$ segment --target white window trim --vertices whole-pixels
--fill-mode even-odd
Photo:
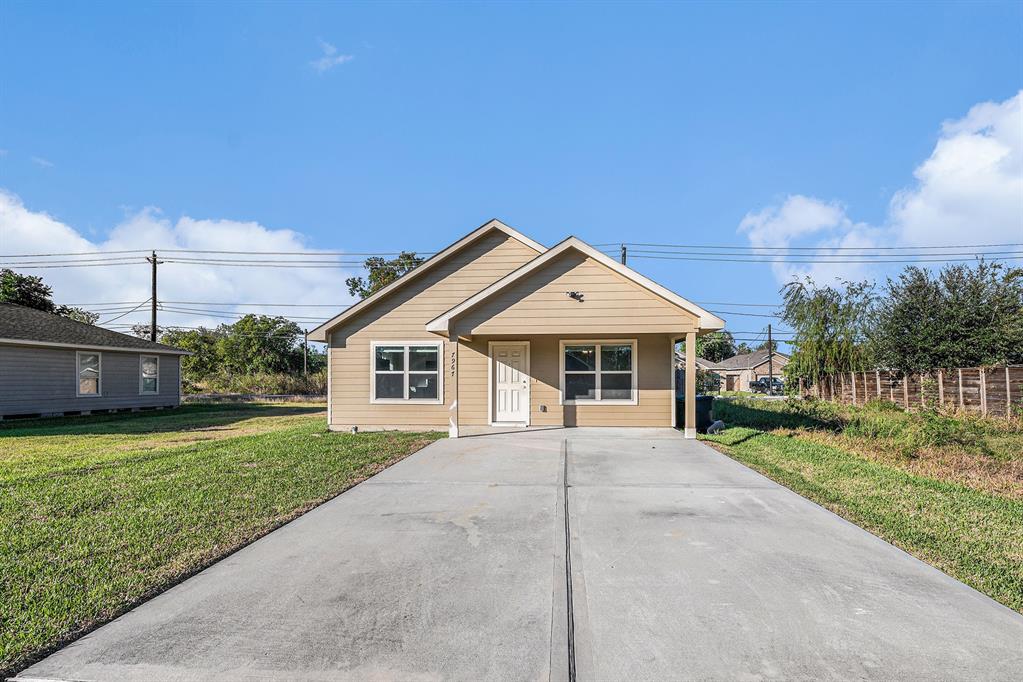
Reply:
[[[160,360],[159,355],[141,354],[139,356],[139,395],[159,395],[160,391],[160,367],[159,369]],[[154,358],[156,361],[156,390],[152,391],[145,391],[143,388],[144,385],[143,380],[144,377],[142,367],[144,358]]]
[[[94,351],[76,351],[75,358],[75,379],[76,397],[87,398],[91,398],[102,397],[104,385],[102,366],[102,352]],[[98,383],[98,389],[96,393],[80,393],[80,387],[81,372],[80,355],[98,355]]]
[[[369,378],[370,390],[370,404],[428,405],[444,403],[444,364],[443,341],[419,340],[382,340],[370,342],[370,374]],[[438,355],[438,397],[434,399],[414,399],[408,397],[409,354],[409,346],[427,346],[436,348]],[[403,368],[401,373],[404,377],[404,398],[377,398],[375,376],[377,372],[375,365],[376,348],[380,346],[405,346]],[[414,373],[429,373],[427,372],[410,372]],[[390,372],[394,374],[399,374],[399,372]]]
[[[638,380],[638,344],[636,339],[591,339],[589,340],[561,340],[559,344],[559,404],[564,405],[639,405]],[[623,345],[630,344],[632,351],[632,372],[620,371],[610,371],[605,373],[632,374],[631,389],[632,398],[627,400],[617,399],[600,400],[600,345]],[[565,347],[571,345],[597,345],[595,361],[596,384],[595,388],[596,398],[592,399],[565,399]]]

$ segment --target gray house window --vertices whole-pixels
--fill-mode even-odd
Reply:
[[[101,396],[101,375],[102,371],[101,364],[101,354],[97,352],[76,352],[77,376],[77,396]]]
[[[140,394],[157,394],[159,391],[158,381],[159,377],[159,356],[154,356],[141,355],[140,358]]]

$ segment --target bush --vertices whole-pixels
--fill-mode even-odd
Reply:
[[[261,394],[320,395],[326,394],[326,370],[321,370],[306,377],[300,374],[274,373],[234,374],[223,372],[211,375],[195,382],[183,382],[183,388],[190,393],[228,393]]]

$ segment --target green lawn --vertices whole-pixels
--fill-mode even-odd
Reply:
[[[353,435],[326,432],[323,405],[188,405],[172,411],[0,423],[0,678],[12,673],[54,646],[114,617],[187,576],[292,519],[441,436],[437,433],[368,433]]]
[[[1023,434],[1017,427],[976,420],[952,427],[942,420],[957,418],[938,415],[912,415],[881,406],[872,408],[822,408],[805,409],[778,402],[716,402],[714,413],[731,427],[719,435],[704,438],[727,454],[1014,609],[1023,612],[1023,502],[1019,474],[1023,460]]]

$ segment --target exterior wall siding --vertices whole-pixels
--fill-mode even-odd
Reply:
[[[458,336],[483,334],[562,335],[664,333],[679,333],[696,329],[697,319],[615,272],[578,252],[568,252],[527,277],[464,314],[453,323]],[[568,296],[569,291],[580,292],[584,298],[581,302]]]
[[[671,384],[673,367],[673,345],[671,339],[679,334],[624,334],[514,335],[474,336],[471,341],[461,341],[458,351],[458,394],[459,398],[458,415],[459,426],[484,426],[490,423],[488,394],[489,390],[489,341],[530,341],[530,426],[623,426],[668,427],[672,425],[673,396]],[[560,340],[621,339],[637,339],[637,380],[638,400],[636,405],[608,404],[560,405]]]
[[[452,363],[457,344],[444,341],[441,365],[444,395],[443,404],[404,403],[400,404],[374,404],[370,402],[370,350],[372,341],[440,341],[442,337],[424,330],[428,322],[535,257],[538,252],[501,232],[495,231],[482,237],[419,278],[392,293],[389,297],[332,331],[328,350],[331,376],[330,396],[331,406],[330,428],[341,430],[354,426],[367,429],[448,429],[455,393],[455,380]]]
[[[93,397],[77,397],[77,382],[76,349],[43,348],[0,345],[0,415],[43,414],[77,411],[105,410],[138,407],[168,407],[180,404],[179,355],[159,355],[159,393],[155,395],[139,395],[139,357],[150,353],[102,351],[101,395]]]

